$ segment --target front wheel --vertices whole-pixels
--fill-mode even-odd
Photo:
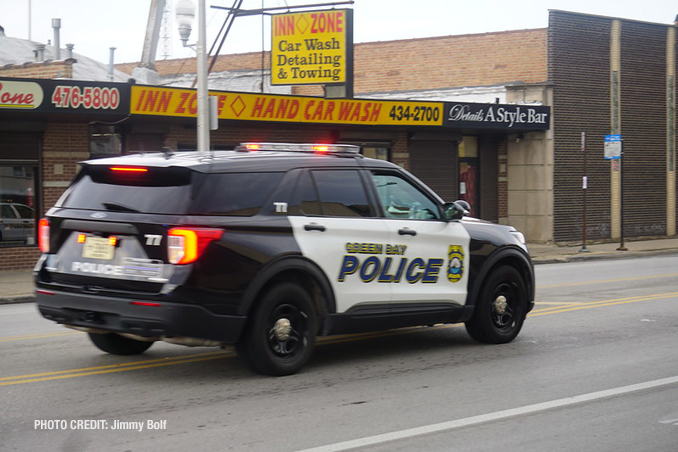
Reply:
[[[479,298],[475,304],[475,308],[472,318],[464,324],[470,336],[478,342],[496,344],[507,343],[513,340],[518,334],[522,326],[527,313],[527,292],[524,281],[520,274],[514,267],[502,266],[495,269],[483,283]]]
[[[129,338],[113,333],[102,334],[94,333],[88,333],[90,339],[96,347],[105,352],[116,355],[136,355],[145,352],[154,343],[151,341],[140,341]]]
[[[238,354],[242,357],[251,369],[260,374],[278,376],[294,374],[300,370],[310,357],[314,346],[317,327],[317,318],[313,303],[307,292],[294,283],[282,283],[269,290],[253,312],[252,317],[244,336],[237,345]]]

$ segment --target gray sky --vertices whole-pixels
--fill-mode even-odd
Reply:
[[[548,9],[555,9],[669,24],[673,22],[678,12],[678,2],[673,0],[400,0],[356,0],[352,6],[354,13],[354,43],[535,28],[542,28],[548,26]],[[139,61],[147,22],[150,0],[0,0],[0,22],[7,36],[29,39],[29,4],[31,8],[31,40],[45,43],[53,38],[51,18],[62,18],[61,44],[74,43],[76,52],[105,63],[109,60],[109,47],[116,47],[115,63]],[[258,16],[237,19],[221,53],[237,53],[262,50],[262,18]],[[172,11],[167,21],[169,31],[165,34],[168,38],[160,43],[156,59],[162,59],[165,53],[171,58],[193,57],[193,51],[182,48],[176,32],[176,22]],[[231,6],[234,0],[207,0],[208,49],[226,16],[226,11],[211,9],[210,5]],[[243,7],[249,9],[275,6],[325,3],[327,0],[244,0]],[[270,18],[266,18],[263,25],[265,50],[270,48]],[[179,0],[167,0],[170,6]]]

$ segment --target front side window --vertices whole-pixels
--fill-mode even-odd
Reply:
[[[417,187],[413,185],[408,181],[397,175],[391,174],[373,174],[373,178],[382,207],[387,218],[408,219],[441,219],[440,212],[438,206]]]

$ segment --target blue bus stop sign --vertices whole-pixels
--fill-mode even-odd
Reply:
[[[621,158],[622,152],[622,139],[621,135],[606,135],[604,141],[604,151],[605,159],[617,159]]]

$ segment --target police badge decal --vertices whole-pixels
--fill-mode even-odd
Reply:
[[[448,269],[447,276],[449,281],[453,283],[460,281],[463,275],[463,269],[464,271],[463,262],[464,256],[463,247],[458,245],[450,245],[448,252]]]

